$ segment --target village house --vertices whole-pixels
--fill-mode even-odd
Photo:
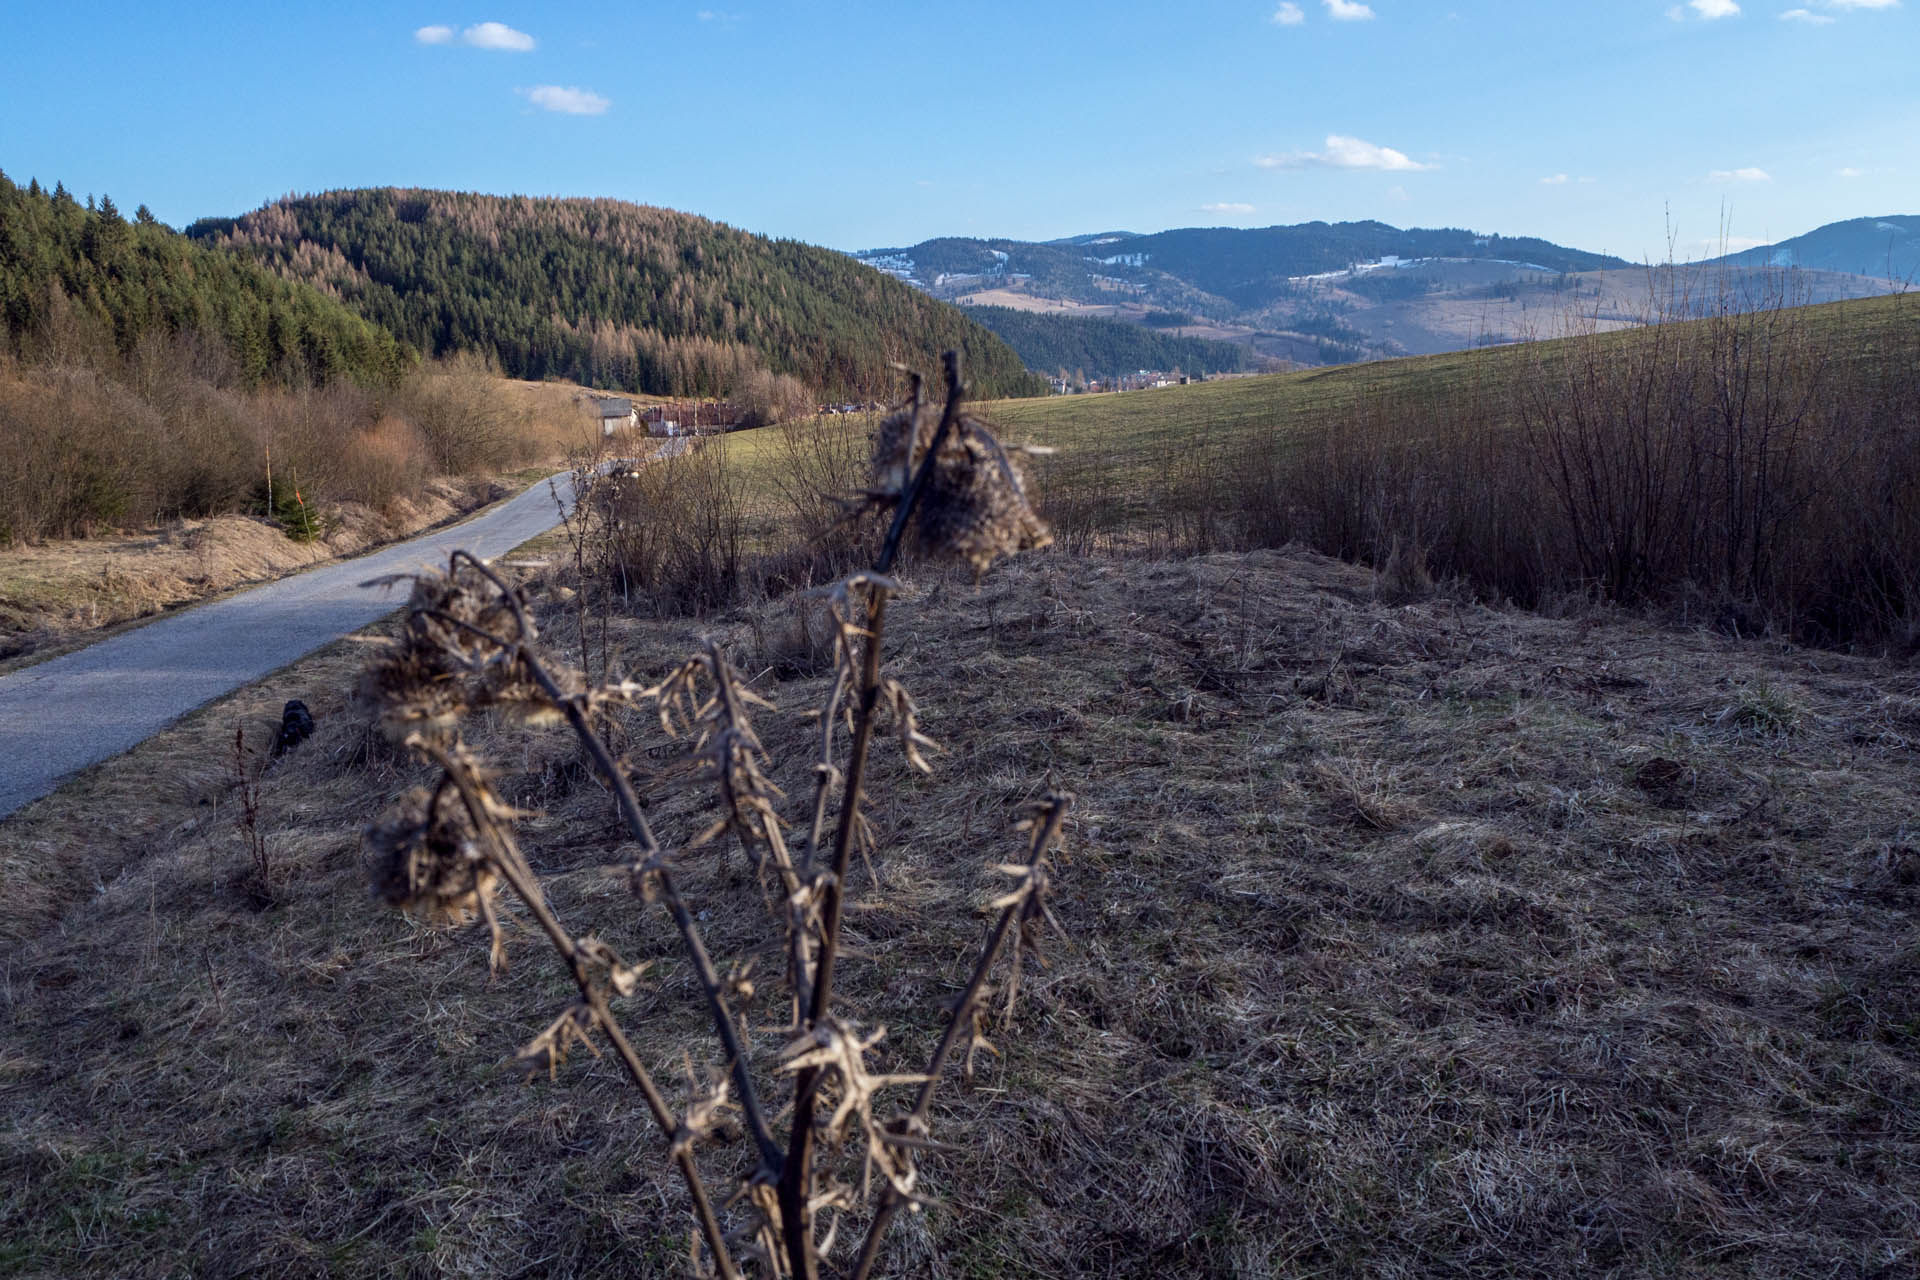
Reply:
[[[597,411],[603,437],[610,437],[620,431],[635,429],[641,420],[630,399],[615,397],[599,397],[597,401]]]

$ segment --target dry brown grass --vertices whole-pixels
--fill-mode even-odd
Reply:
[[[1920,892],[1920,679],[1902,666],[1595,615],[1564,621],[1484,609],[1444,594],[1388,606],[1368,573],[1300,552],[1259,552],[1166,563],[1045,557],[999,570],[986,588],[923,571],[891,607],[892,671],[915,689],[927,729],[952,751],[922,780],[890,750],[876,756],[877,883],[856,871],[839,982],[851,1002],[924,1011],[892,1025],[875,1069],[916,1070],[1000,882],[982,869],[1011,850],[1004,823],[1052,769],[1080,791],[1055,905],[1072,941],[1027,970],[1016,1027],[937,1108],[927,1213],[902,1222],[886,1274],[936,1277],[1113,1275],[1905,1276],[1920,1257],[1920,959],[1912,945]],[[582,1059],[524,1088],[500,1064],[564,1002],[570,983],[535,969],[489,982],[480,937],[419,927],[368,904],[357,836],[369,810],[424,776],[370,742],[341,699],[364,647],[345,643],[201,714],[8,820],[0,1261],[17,1274],[683,1274],[687,1247],[681,1192],[611,1063]],[[521,836],[548,898],[657,975],[632,1006],[652,1069],[674,1081],[706,1021],[674,938],[631,907],[611,800],[565,743],[501,726],[488,739],[505,797],[537,812]],[[824,681],[757,648],[794,606],[780,600],[705,622],[614,620],[615,674],[660,675],[709,633],[787,711],[756,718],[785,788],[802,793]],[[319,736],[267,769],[260,802],[278,902],[258,912],[231,887],[245,858],[222,777],[236,721],[262,741],[292,695],[320,716]],[[684,873],[722,964],[763,941],[763,907],[752,875],[712,861]],[[662,829],[705,826],[709,800],[661,782],[648,813]],[[639,716],[617,729],[628,761],[661,763]],[[784,1011],[749,1009],[756,1036]]]
[[[357,503],[331,503],[322,508],[322,534],[310,542],[294,542],[279,528],[257,517],[234,515],[171,522],[154,532],[0,549],[0,672],[24,659],[37,660],[119,624],[293,573],[333,558],[354,555],[445,522],[520,490],[531,477],[506,475],[431,481],[410,498],[397,498],[380,510]]]

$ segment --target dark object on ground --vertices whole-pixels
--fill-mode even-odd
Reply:
[[[287,702],[283,710],[282,722],[276,738],[273,753],[276,757],[299,745],[313,734],[315,727],[314,718],[304,702],[296,699]]]

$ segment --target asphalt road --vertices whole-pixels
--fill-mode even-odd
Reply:
[[[359,585],[370,578],[444,565],[451,550],[462,548],[484,558],[495,558],[558,524],[554,495],[543,481],[517,497],[461,522],[356,558],[320,567],[132,629],[75,652],[0,677],[0,818],[54,789],[66,775],[121,753],[190,712],[388,614],[404,603],[407,588],[369,589]],[[561,497],[570,503],[574,485],[564,472],[553,479]]]

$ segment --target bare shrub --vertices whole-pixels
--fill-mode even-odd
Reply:
[[[529,415],[501,396],[493,382],[498,373],[479,356],[461,355],[424,366],[412,373],[390,396],[389,406],[412,422],[424,440],[433,465],[443,475],[502,469],[527,462],[536,452]]]
[[[233,882],[239,893],[257,909],[263,909],[274,902],[273,870],[264,832],[260,828],[261,804],[261,774],[264,764],[258,752],[246,745],[243,726],[236,726],[230,762],[230,783],[236,803],[235,825],[246,850],[246,863]]]
[[[813,415],[816,401],[804,383],[791,375],[775,374],[765,369],[756,369],[746,375],[731,389],[729,397],[736,410],[738,425],[744,428],[755,428],[776,425]]]
[[[523,398],[504,396],[484,364],[466,358],[428,367],[390,391],[371,391],[350,382],[270,384],[246,389],[224,344],[198,333],[144,335],[125,357],[96,349],[57,317],[51,323],[66,337],[27,345],[44,354],[68,353],[73,363],[9,358],[0,382],[0,543],[76,536],[250,509],[281,519],[284,494],[297,486],[302,496],[292,523],[305,531],[315,526],[299,506],[347,500],[379,508],[420,491],[432,476],[509,468],[554,455],[573,424],[536,418]]]
[[[868,533],[852,500],[867,483],[869,444],[859,433],[846,430],[836,420],[808,417],[781,424],[771,485],[781,507],[774,516],[780,532],[755,566],[759,588],[771,596],[841,578],[860,564],[869,547]]]
[[[0,529],[9,540],[83,536],[127,522],[149,519],[155,505],[146,451],[160,431],[160,417],[129,391],[85,369],[37,370],[0,388],[0,502]]]
[[[368,668],[365,693],[389,734],[439,771],[434,786],[411,793],[367,832],[375,888],[391,903],[434,921],[480,916],[491,930],[493,970],[505,970],[506,942],[499,903],[503,891],[518,901],[550,943],[577,993],[518,1057],[530,1073],[556,1074],[574,1048],[605,1040],[644,1099],[665,1154],[679,1169],[704,1251],[695,1246],[695,1274],[741,1275],[740,1257],[766,1275],[817,1278],[845,1219],[869,1215],[866,1237],[843,1271],[856,1280],[869,1274],[896,1211],[920,1205],[918,1160],[931,1144],[931,1101],[954,1051],[982,1048],[990,979],[1004,950],[1012,957],[995,997],[1010,1018],[1018,992],[1022,960],[1049,921],[1050,853],[1071,800],[1052,794],[1031,816],[1025,858],[992,867],[1013,882],[990,905],[999,913],[922,1072],[877,1072],[869,1059],[886,1032],[835,1008],[843,899],[854,849],[873,844],[863,811],[870,746],[883,721],[912,769],[931,771],[914,697],[882,668],[891,567],[910,522],[929,546],[980,564],[988,545],[1007,551],[1042,534],[1013,472],[975,466],[999,449],[982,427],[962,425],[957,355],[948,355],[947,400],[935,426],[917,394],[905,411],[904,479],[871,485],[872,501],[894,516],[872,570],[851,575],[824,593],[837,678],[815,714],[821,739],[806,843],[792,850],[754,717],[770,709],[711,644],[651,687],[629,682],[589,684],[545,654],[521,592],[481,561],[456,551],[445,573],[418,576],[400,638]],[[708,1012],[715,1043],[711,1064],[687,1064],[685,1094],[671,1099],[628,1037],[614,1005],[644,985],[646,964],[630,964],[595,934],[574,932],[550,906],[513,830],[518,813],[490,788],[491,771],[463,738],[462,721],[483,708],[535,723],[565,721],[614,795],[634,856],[627,874],[636,896],[669,916]],[[739,1008],[757,995],[749,966],[717,964],[675,874],[702,847],[734,841],[758,871],[787,998],[778,1047],[758,1043]],[[619,709],[642,709],[689,745],[677,773],[715,791],[712,821],[671,850],[655,835],[625,770],[594,725]],[[746,1157],[718,1176],[716,1134],[734,1113],[749,1139]],[[790,1080],[791,1106],[777,1115],[764,1101],[777,1080]],[[738,1181],[738,1194],[718,1205],[707,1187],[716,1176]],[[917,1085],[912,1107],[886,1107],[884,1094]],[[844,759],[837,744],[843,717],[852,728]],[[774,1129],[784,1114],[792,1117],[783,1141]],[[840,798],[829,841],[830,800]]]
[[[599,519],[601,560],[597,570],[605,588],[629,610],[669,615],[701,615],[732,604],[741,588],[746,556],[746,521],[741,478],[726,466],[723,451],[696,443],[682,453],[602,476],[584,476],[588,506]]]

